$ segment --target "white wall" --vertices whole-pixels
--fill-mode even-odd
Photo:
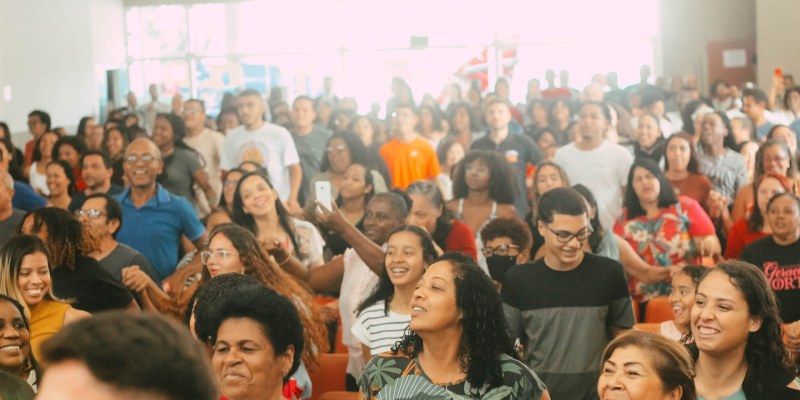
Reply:
[[[708,76],[707,44],[711,42],[726,41],[753,40],[756,36],[755,0],[661,0],[659,8],[662,49],[662,57],[663,75],[669,77],[676,75],[695,75],[698,79],[701,91],[705,93],[709,84]],[[780,3],[792,2],[796,0],[785,0]],[[763,0],[777,3],[777,0]]]
[[[68,132],[73,133],[81,117],[96,114],[99,107],[98,78],[105,78],[96,71],[95,65],[120,65],[124,62],[125,46],[123,0],[0,0],[0,83],[0,88],[10,85],[12,94],[11,101],[4,100],[0,92],[0,120],[7,122],[14,134],[15,145],[22,145],[30,137],[27,133],[27,114],[34,109],[42,109],[51,115],[53,126],[65,126]]]
[[[757,53],[758,59],[757,76],[761,87],[768,91],[776,67],[781,67],[785,74],[793,74],[796,80],[800,82],[800,33],[797,29],[797,17],[800,13],[800,1],[790,0],[756,0],[757,37]]]

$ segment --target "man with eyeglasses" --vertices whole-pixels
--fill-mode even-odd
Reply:
[[[207,199],[208,205],[217,205],[222,194],[222,173],[220,165],[226,137],[220,133],[205,127],[205,121],[207,117],[204,101],[195,99],[190,99],[184,104],[182,117],[185,123],[186,129],[185,143],[200,154],[204,163],[203,169],[207,176],[208,181],[218,198]],[[198,204],[205,206],[205,202],[201,200],[205,198],[203,191],[196,191],[198,196],[202,196]],[[205,209],[205,213],[210,213],[210,207]]]
[[[586,204],[582,196],[572,188],[556,188],[544,194],[538,204],[538,231],[544,238],[545,256],[534,262],[513,267],[505,274],[501,291],[505,314],[511,334],[520,339],[525,353],[524,359],[545,383],[553,398],[574,399],[598,399],[595,383],[601,374],[600,359],[611,338],[634,326],[635,322],[632,303],[623,267],[619,262],[583,251],[584,246],[591,236],[592,230]]]
[[[485,113],[486,120],[489,130],[488,135],[476,141],[470,146],[470,150],[492,150],[502,153],[513,169],[517,188],[516,198],[514,204],[517,217],[523,220],[528,211],[527,201],[528,197],[528,191],[526,183],[528,165],[537,165],[542,159],[538,146],[528,137],[524,135],[511,133],[509,127],[511,120],[510,104],[506,100],[496,99],[490,102]]]
[[[291,119],[293,126],[290,131],[298,153],[302,170],[302,182],[298,199],[300,204],[305,204],[309,193],[311,180],[319,173],[322,161],[325,156],[327,143],[333,133],[324,126],[313,124],[318,115],[314,109],[314,103],[312,99],[306,96],[298,96],[292,104]]]
[[[126,150],[124,158],[124,173],[131,185],[116,198],[123,210],[122,226],[119,231],[117,239],[142,253],[151,263],[159,281],[171,275],[176,269],[182,236],[186,236],[197,248],[202,248],[208,236],[193,206],[187,199],[170,193],[155,181],[162,171],[164,164],[158,147],[149,139],[139,138],[130,143]]]
[[[100,247],[88,256],[97,260],[101,266],[111,273],[115,278],[121,282],[123,269],[134,266],[143,271],[155,282],[160,282],[149,261],[138,251],[124,244],[117,242],[116,238],[122,224],[123,212],[118,202],[110,195],[106,193],[97,193],[89,196],[75,214],[78,219],[93,232],[95,237],[100,241]]]
[[[237,114],[243,125],[229,131],[226,136],[224,149],[221,160],[221,170],[226,171],[235,168],[245,161],[253,161],[267,169],[271,183],[277,192],[279,197],[291,214],[300,216],[304,213],[298,201],[298,197],[302,181],[302,169],[296,147],[290,133],[284,127],[265,122],[264,115],[267,110],[266,106],[259,92],[253,89],[248,89],[241,92],[236,99]]]
[[[442,173],[435,149],[429,143],[418,136],[415,130],[419,120],[418,111],[414,104],[404,103],[396,106],[392,120],[394,138],[380,148],[380,153],[392,177],[393,187],[404,190],[412,183],[419,180],[427,180],[438,184],[436,177]]]
[[[109,156],[105,151],[95,150],[91,150],[86,152],[81,161],[82,171],[82,175],[87,187],[73,196],[68,208],[69,211],[73,212],[81,208],[84,202],[89,196],[101,193],[115,196],[121,193],[125,188],[111,183],[111,178],[113,174],[113,168],[111,160]]]

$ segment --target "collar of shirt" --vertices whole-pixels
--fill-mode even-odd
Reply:
[[[167,203],[171,201],[171,197],[170,193],[159,184],[157,182],[157,190],[156,195],[145,203],[141,208],[156,207],[162,204]],[[130,206],[135,207],[130,197],[131,188],[129,186],[121,193],[120,198],[122,199],[121,203]]]

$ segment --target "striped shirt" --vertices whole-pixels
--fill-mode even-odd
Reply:
[[[370,348],[370,353],[373,355],[389,351],[396,343],[402,339],[404,333],[410,322],[410,315],[406,314],[399,314],[390,310],[386,314],[384,301],[378,301],[377,303],[370,306],[363,310],[359,315],[356,322],[351,331],[356,338],[364,345]]]
[[[708,178],[712,184],[714,190],[720,193],[723,197],[727,197],[732,202],[739,190],[747,184],[747,167],[744,157],[735,151],[728,149],[725,155],[718,157],[704,154],[702,145],[697,145],[697,160],[700,168],[700,172]]]

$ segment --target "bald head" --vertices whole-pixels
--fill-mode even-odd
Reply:
[[[126,158],[131,152],[140,153],[144,151],[148,151],[160,161],[162,160],[161,152],[157,145],[149,138],[137,138],[129,144],[125,151]]]

